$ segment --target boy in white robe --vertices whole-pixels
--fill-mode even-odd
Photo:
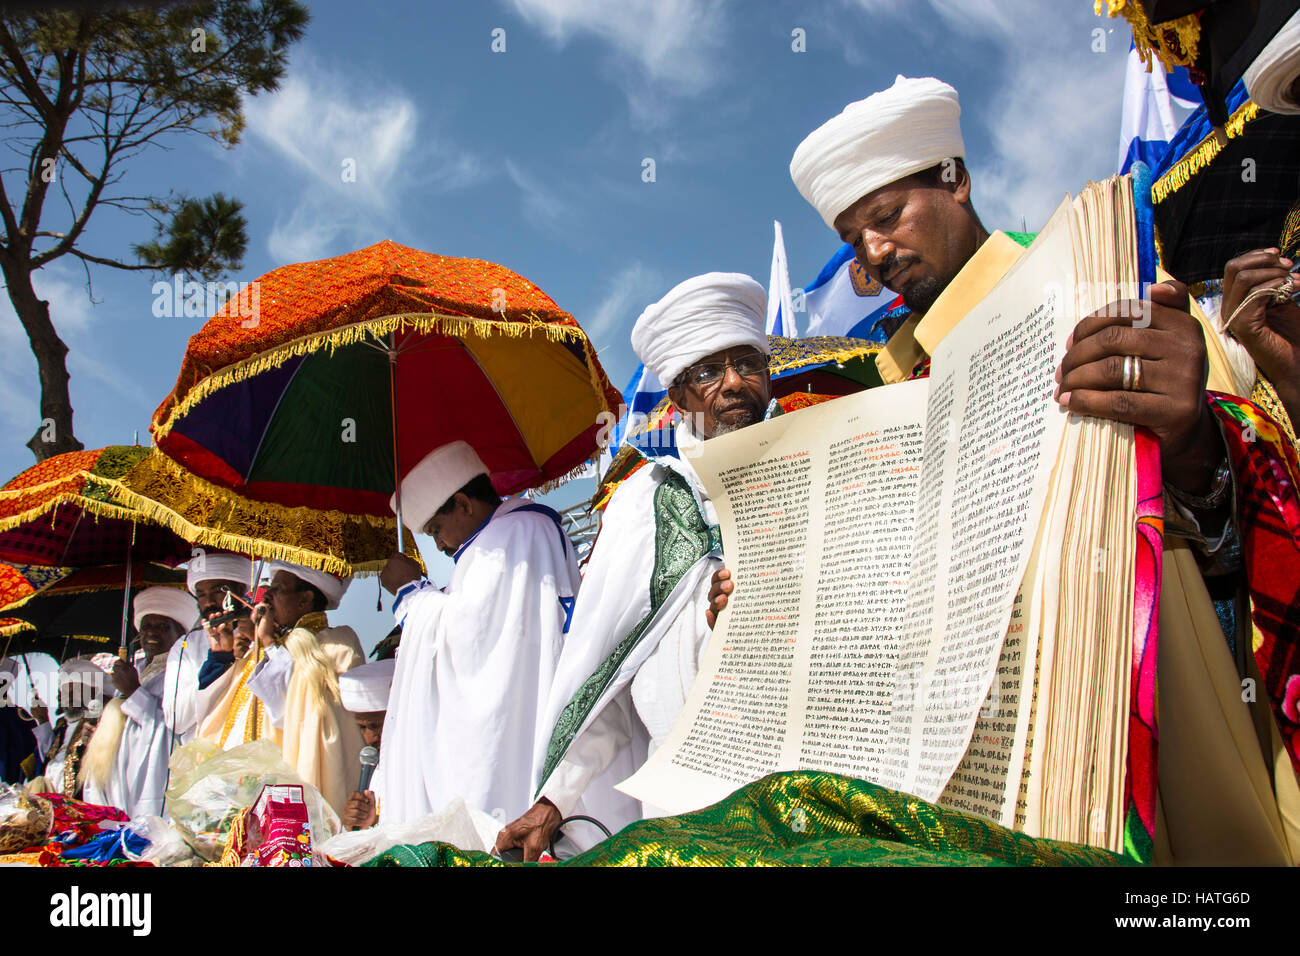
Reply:
[[[403,631],[383,733],[384,745],[373,785],[384,824],[409,822],[461,798],[469,806],[509,820],[530,806],[534,741],[563,643],[580,578],[574,552],[555,511],[522,498],[500,502],[481,459],[467,443],[459,440],[429,453],[401,482],[402,506],[407,523],[433,536],[440,550],[455,559],[455,569],[443,590],[421,577],[417,564],[401,555],[392,556],[380,580],[397,597],[393,609]]]

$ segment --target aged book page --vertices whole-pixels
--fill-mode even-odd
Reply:
[[[1024,578],[1066,419],[1053,399],[1053,376],[1076,318],[1070,208],[1065,203],[1016,267],[937,347],[929,382],[906,382],[853,395],[706,442],[693,463],[718,510],[727,562],[737,580],[735,593],[715,632],[695,687],[672,734],[645,766],[619,789],[672,813],[705,806],[770,771],[798,769],[834,769],[936,800],[964,756],[1002,652],[1020,582]],[[1015,728],[1011,747],[1023,753],[1023,728]]]

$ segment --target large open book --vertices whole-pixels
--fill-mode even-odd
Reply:
[[[1155,617],[1135,604],[1139,472],[1132,427],[1069,415],[1054,401],[1054,376],[1071,330],[1085,314],[1138,292],[1133,200],[1128,180],[1115,178],[1065,200],[1027,251],[989,278],[990,258],[1006,252],[996,241],[971,262],[916,331],[933,349],[930,378],[885,386],[783,416],[705,443],[692,462],[718,509],[726,558],[737,588],[714,633],[699,678],[670,738],[621,789],[669,813],[695,810],[774,770],[824,769],[861,777],[1039,835],[1123,849],[1133,661]]]

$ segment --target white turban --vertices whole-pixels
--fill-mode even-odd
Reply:
[[[247,557],[227,552],[200,549],[200,554],[192,558],[187,568],[187,589],[193,593],[200,582],[212,580],[241,582],[247,587],[252,571],[252,564]]]
[[[165,616],[177,622],[181,627],[182,634],[189,631],[198,623],[199,611],[196,600],[185,590],[178,587],[160,586],[153,586],[144,589],[136,594],[133,603],[134,627],[139,630],[144,616],[152,614]]]
[[[420,532],[432,516],[458,491],[472,479],[489,471],[473,448],[464,440],[457,440],[431,451],[400,481],[404,525]],[[397,499],[395,495],[390,499],[390,508],[396,513]]]
[[[341,704],[348,712],[365,713],[386,711],[396,663],[396,659],[388,659],[358,666],[338,676],[338,681]]]
[[[870,192],[954,157],[964,157],[964,145],[959,124],[960,108],[956,90],[935,78],[912,79],[899,75],[892,87],[855,102],[807,136],[794,153],[789,169],[797,189],[833,230],[835,218]]]
[[[1300,102],[1289,98],[1290,88],[1300,74],[1300,10],[1286,23],[1260,53],[1244,74],[1244,82],[1251,99],[1262,108],[1278,113],[1289,114],[1300,114]]]
[[[736,346],[748,345],[770,356],[770,346],[765,332],[766,310],[766,292],[758,282],[745,274],[713,272],[691,278],[677,285],[660,300],[646,308],[637,319],[631,334],[631,344],[638,357],[657,377],[664,387],[670,387],[683,370],[707,355]]]
[[[351,579],[344,579],[334,575],[287,562],[272,561],[267,569],[267,573],[272,576],[279,571],[283,571],[316,588],[326,597],[326,610],[337,610],[342,597],[350,585]]]
[[[89,660],[84,658],[74,657],[62,663],[59,667],[58,676],[60,684],[79,683],[92,686],[95,690],[101,690],[104,686],[104,671]]]

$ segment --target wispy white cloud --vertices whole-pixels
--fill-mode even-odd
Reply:
[[[1048,22],[1052,17],[1045,12],[1036,17],[1032,54],[1009,55],[1002,82],[991,92],[977,114],[965,113],[962,121],[979,123],[992,145],[991,155],[972,157],[974,201],[988,227],[1020,228],[1022,219],[1029,229],[1039,229],[1067,192],[1075,193],[1091,179],[1100,179],[1114,172],[1115,146],[1119,131],[1119,96],[1122,89],[1125,60],[1121,50],[1109,55],[1096,53],[1074,33],[1053,32]]]
[[[404,211],[403,196],[418,187],[422,192],[449,192],[470,186],[484,179],[485,172],[477,157],[445,141],[436,130],[421,129],[421,115],[414,98],[403,89],[379,84],[320,65],[308,57],[301,57],[276,93],[247,99],[243,105],[250,139],[268,148],[276,159],[304,177],[296,204],[276,221],[268,240],[269,253],[279,261],[301,261],[369,242],[389,233]]]
[[[861,7],[873,17],[888,22],[891,27],[904,25],[923,33],[944,36],[954,32],[965,37],[1011,36],[1022,16],[1037,11],[1050,14],[1052,9],[1038,0],[909,0],[904,4],[894,0],[844,0],[846,5]],[[945,29],[935,30],[939,24]]]
[[[725,67],[721,54],[726,34],[726,5],[720,0],[508,0],[512,9],[561,48],[575,36],[590,35],[607,43],[614,53],[607,64],[625,93],[634,121],[641,126],[661,126],[668,120],[678,99],[697,95],[713,86]]]
[[[505,173],[522,194],[521,211],[524,218],[541,232],[562,236],[573,226],[581,203],[578,196],[563,196],[560,186],[547,180],[543,175],[512,159],[504,160]]]
[[[111,367],[99,357],[100,351],[95,345],[94,307],[85,284],[84,274],[77,266],[54,263],[33,274],[33,286],[38,296],[48,302],[51,320],[57,332],[70,349],[66,361],[74,381],[83,376],[104,386],[131,402],[149,406],[150,399],[135,377]],[[39,407],[40,389],[36,361],[25,333],[7,295],[0,298],[0,421],[24,442],[40,423]]]
[[[582,324],[590,337],[599,341],[606,341],[612,338],[625,339],[630,332],[633,320],[649,304],[665,291],[662,287],[664,283],[661,273],[638,260],[620,270],[609,280],[604,296],[587,317],[583,317]]]

